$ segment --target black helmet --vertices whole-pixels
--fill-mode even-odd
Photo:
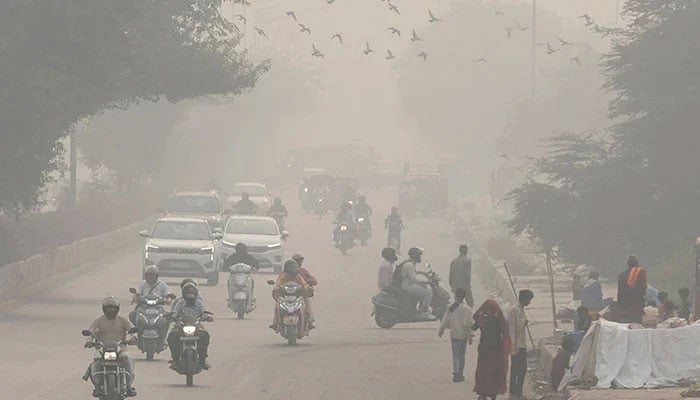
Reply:
[[[242,242],[238,242],[235,246],[236,253],[242,252],[246,252],[247,250],[247,246],[246,244]]]
[[[180,285],[181,289],[184,289],[184,286],[189,283],[195,285],[196,288],[198,286],[197,281],[191,278],[186,278],[184,279],[183,279]]]
[[[108,318],[112,319],[116,318],[117,314],[119,313],[120,307],[120,302],[116,297],[112,296],[107,296],[109,297],[104,298],[101,304],[103,312]]]
[[[182,291],[182,297],[186,300],[188,300],[193,301],[197,299],[198,295],[198,286],[193,283],[187,283],[183,286]]]
[[[396,261],[397,259],[396,251],[395,249],[390,247],[387,247],[383,249],[381,254],[384,259],[392,261]]]
[[[420,247],[416,246],[409,248],[408,253],[409,257],[418,256],[422,256],[424,252],[424,250]]]
[[[290,275],[296,275],[300,270],[299,266],[297,262],[291,259],[287,260],[284,264],[284,273]]]

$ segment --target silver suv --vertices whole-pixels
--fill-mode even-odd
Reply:
[[[142,231],[138,234],[145,238],[143,269],[150,265],[157,265],[162,277],[179,277],[206,278],[209,285],[217,285],[219,280],[219,257],[221,253],[219,241],[222,237],[220,230],[213,232],[205,220],[196,218],[176,217],[164,217],[157,220],[152,231]]]
[[[223,203],[216,191],[184,191],[180,192],[174,192],[169,199],[167,209],[159,211],[166,213],[169,216],[173,216],[192,217],[204,219],[208,222],[212,229],[222,229],[225,222],[227,213],[224,208]]]

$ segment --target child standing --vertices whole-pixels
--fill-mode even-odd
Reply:
[[[464,381],[465,356],[467,344],[471,344],[472,338],[472,320],[473,310],[464,302],[466,295],[466,290],[462,288],[458,288],[455,292],[455,299],[454,303],[450,305],[444,316],[438,333],[439,337],[443,336],[445,330],[449,329],[450,333],[453,361],[453,382],[460,382]]]

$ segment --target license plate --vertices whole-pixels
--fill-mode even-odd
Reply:
[[[189,269],[190,267],[190,263],[188,262],[183,262],[171,261],[169,264],[170,268],[175,269]]]

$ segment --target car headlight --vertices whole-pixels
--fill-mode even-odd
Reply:
[[[213,254],[214,250],[214,247],[210,247],[212,246],[208,247],[205,247],[200,249],[200,253],[203,254]]]
[[[182,329],[184,334],[187,336],[192,336],[194,335],[196,331],[196,327],[194,326],[184,326]]]
[[[268,245],[267,248],[270,249],[280,249],[282,248],[282,244],[281,243],[277,243],[277,244]]]
[[[145,251],[148,252],[158,252],[159,248],[159,247],[153,245],[147,244],[145,247]]]
[[[116,361],[117,359],[117,352],[105,352],[103,355],[104,360],[107,361]]]

